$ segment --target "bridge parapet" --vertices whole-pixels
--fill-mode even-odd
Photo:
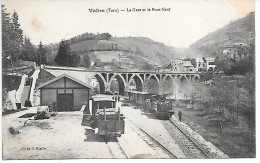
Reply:
[[[80,67],[75,68],[75,67],[56,66],[55,66],[43,66],[44,69],[52,69],[63,70],[80,71],[88,72],[111,73],[142,73],[159,74],[203,74],[206,72],[197,72],[191,71],[193,72],[185,71],[177,71],[179,72],[173,71],[167,71],[149,70],[127,70],[123,69],[111,70],[99,69],[95,69]],[[206,74],[208,74],[207,71]]]

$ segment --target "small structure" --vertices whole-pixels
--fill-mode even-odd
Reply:
[[[234,44],[227,46],[224,47],[222,51],[227,57],[235,60],[238,61],[245,58],[249,55],[250,51],[250,47],[246,44],[242,43],[234,43]]]
[[[193,64],[192,66],[191,61],[183,61],[181,65],[181,70],[184,72],[193,72],[195,70]]]
[[[196,66],[196,71],[201,72],[205,70],[206,64],[203,59],[204,58],[195,58]]]
[[[138,104],[140,105],[144,104],[146,99],[150,99],[152,94],[148,92],[143,92],[131,90],[132,91],[126,91],[129,97],[129,101],[133,101],[133,102]]]
[[[206,70],[209,71],[214,71],[215,67],[216,67],[215,62],[215,58],[209,57],[205,57],[204,60],[205,58],[206,66]]]
[[[42,84],[37,88],[40,89],[40,104],[41,106],[46,105],[48,106],[54,103],[57,103],[58,111],[78,111],[81,109],[82,105],[84,105],[88,108],[89,90],[93,87],[68,75],[64,74],[62,75],[54,78]]]

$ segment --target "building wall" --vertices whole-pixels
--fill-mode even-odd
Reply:
[[[81,85],[76,82],[69,79],[66,79],[66,87],[83,87]]]
[[[85,105],[87,108],[88,104],[88,89],[74,89],[74,107],[76,111],[79,111],[81,109],[82,105],[87,104]]]
[[[214,62],[214,60],[210,60],[208,61],[207,62],[207,72],[211,67],[214,71],[214,68],[216,67],[215,63],[214,65],[210,65],[211,62]]]
[[[88,99],[89,89],[78,83],[70,79],[66,78],[66,89],[64,86],[64,78],[62,78],[41,88],[41,105],[50,105],[55,102],[57,103],[57,93],[60,94],[65,94],[63,93],[69,94],[73,93],[73,98],[74,108],[71,110],[79,111],[84,103],[88,108]]]
[[[203,71],[201,70],[205,69],[205,63],[203,62],[196,62],[196,71]]]
[[[73,93],[74,100],[73,98],[74,103],[74,107],[75,111],[79,111],[81,109],[82,105],[86,104],[87,107],[88,105],[88,89],[66,89],[66,94],[67,93]],[[63,89],[42,89],[41,96],[41,105],[43,106],[48,105],[48,106],[55,102],[56,104],[57,102],[57,90],[59,95],[65,93],[65,90]]]
[[[43,106],[48,105],[46,106],[53,104],[51,103],[57,102],[56,99],[57,101],[56,89],[41,89],[41,98],[40,96],[41,100],[41,105]]]
[[[43,87],[46,88],[58,88],[56,87],[63,88],[64,86],[64,78],[62,78],[49,84]]]

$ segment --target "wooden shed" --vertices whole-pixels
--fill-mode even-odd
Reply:
[[[92,88],[91,86],[68,75],[64,74],[64,75],[59,76],[52,79],[42,84],[37,88],[40,89],[40,105],[50,105],[53,103],[57,103],[58,109],[58,111],[79,111],[84,104],[88,110],[88,102],[90,89]]]

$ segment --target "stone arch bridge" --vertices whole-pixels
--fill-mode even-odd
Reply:
[[[169,81],[178,87],[182,84],[188,82],[198,81],[201,79],[200,78],[199,74],[195,73],[170,73],[162,72],[158,73],[154,72],[143,72],[139,71],[141,72],[95,72],[94,77],[96,77],[100,85],[100,92],[103,93],[106,91],[110,91],[112,81],[115,79],[118,81],[119,87],[119,94],[124,94],[124,92],[130,90],[130,83],[133,79],[134,80],[136,84],[136,90],[139,91],[147,91],[148,87],[148,82],[152,80],[156,82],[158,87],[159,91],[163,89],[164,83],[167,81]]]
[[[200,73],[192,72],[167,72],[149,71],[145,71],[117,70],[92,70],[81,68],[56,67],[52,66],[46,66],[43,68],[53,74],[53,71],[56,71],[56,77],[57,76],[65,73],[74,77],[76,73],[80,73],[81,71],[80,78],[89,78],[85,81],[91,82],[88,80],[91,79],[96,78],[99,84],[100,89],[100,93],[105,93],[106,91],[110,91],[112,81],[116,79],[119,85],[119,94],[122,95],[126,92],[130,90],[130,82],[134,80],[136,84],[136,91],[147,91],[149,81],[153,81],[157,86],[159,91],[163,89],[164,83],[167,82],[172,83],[177,90],[181,84],[191,82],[196,82],[200,81]],[[58,70],[60,74],[57,74]]]

